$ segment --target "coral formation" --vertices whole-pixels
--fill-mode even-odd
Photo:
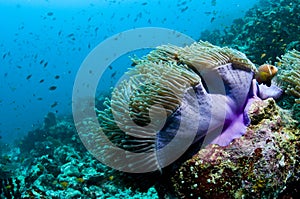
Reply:
[[[291,50],[293,51],[289,51],[286,53],[280,58],[278,58],[279,60],[280,61],[276,64],[278,65],[280,70],[277,79],[276,79],[279,85],[280,84],[284,89],[286,94],[292,95],[296,98],[295,101],[296,103],[300,103],[300,52],[296,50]]]
[[[125,197],[132,196],[132,198],[157,198],[157,194],[153,188],[147,193],[134,192],[127,188],[117,188],[115,180],[111,170],[93,157],[84,147],[81,142],[75,129],[74,123],[66,117],[54,119],[52,114],[51,119],[56,122],[51,125],[44,125],[30,132],[30,134],[18,142],[16,148],[8,149],[2,152],[0,159],[0,198],[94,198]],[[37,135],[43,131],[43,136]],[[27,137],[29,136],[37,136],[35,137]]]
[[[299,129],[295,129],[294,123],[287,113],[278,107],[273,99],[269,99],[264,101],[258,101],[254,102],[249,111],[252,123],[248,128],[245,136],[234,140],[230,145],[223,147],[216,145],[210,145],[200,151],[180,167],[170,179],[168,186],[173,188],[173,194],[180,198],[274,198],[278,197],[280,193],[284,191],[289,182],[291,186],[295,185],[295,181],[299,181],[299,165],[300,133]]]
[[[11,198],[19,198],[21,197],[20,188],[20,180],[16,179],[8,178],[6,179],[0,179],[0,197],[4,197],[8,199]]]
[[[258,64],[262,64],[268,61],[275,62],[277,57],[285,53],[285,51],[295,49],[300,50],[299,27],[299,21],[300,13],[298,12],[300,4],[299,0],[261,0],[258,4],[246,12],[245,17],[234,20],[232,25],[226,28],[223,32],[219,30],[209,31],[204,31],[200,38],[221,46],[231,46],[245,53],[249,59]]]

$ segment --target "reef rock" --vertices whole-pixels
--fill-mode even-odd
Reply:
[[[221,146],[214,144],[208,145],[197,153],[190,159],[184,162],[170,179],[163,181],[168,183],[162,186],[168,187],[169,194],[181,198],[276,198],[286,190],[291,182],[300,181],[296,176],[299,175],[299,167],[300,131],[293,125],[295,124],[287,112],[279,108],[273,99],[269,99],[262,101],[255,101],[251,106],[248,112],[251,119],[251,123],[245,135],[236,139],[227,146]]]

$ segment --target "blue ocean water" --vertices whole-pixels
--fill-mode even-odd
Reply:
[[[59,115],[71,114],[72,94],[73,86],[77,71],[85,58],[98,44],[111,36],[130,29],[148,27],[168,28],[182,33],[196,40],[200,40],[200,33],[205,30],[222,29],[231,24],[232,20],[243,16],[246,10],[253,6],[256,0],[243,1],[235,0],[181,0],[177,1],[165,0],[142,1],[132,0],[91,0],[87,1],[81,0],[0,0],[0,22],[1,26],[0,41],[0,75],[1,79],[0,88],[0,134],[2,142],[11,143],[43,123],[44,117],[48,112],[53,112]],[[112,64],[98,86],[100,93],[107,90],[116,83],[123,73],[130,65],[130,61],[126,56]],[[146,52],[134,52],[141,55]]]

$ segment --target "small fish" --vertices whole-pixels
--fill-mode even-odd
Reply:
[[[211,2],[211,6],[216,6],[216,0],[212,0]]]
[[[58,102],[56,100],[51,106],[51,108],[53,108],[58,105]]]
[[[261,57],[259,58],[263,59],[266,55],[266,53],[261,54]]]
[[[47,15],[49,16],[53,16],[54,13],[52,12],[48,12]]]
[[[185,5],[186,5],[187,2],[185,1],[181,2],[183,3],[176,5],[178,6],[182,5],[180,6]]]
[[[184,7],[186,8],[181,9],[181,12],[185,12],[188,8],[188,6]]]
[[[115,73],[112,73],[111,77],[113,78],[116,74],[118,72],[113,72]]]
[[[44,81],[44,79],[42,79],[38,82],[41,83],[45,82]]]
[[[280,67],[282,64],[282,62],[277,62],[277,64],[276,65]]]
[[[57,75],[53,78],[58,79],[61,77],[58,75]]]
[[[212,17],[210,21],[211,23],[217,18],[214,17]]]
[[[111,17],[112,20],[115,16],[115,13],[113,13]]]
[[[27,76],[26,79],[27,80],[29,80],[32,76],[32,74],[31,74]]]
[[[255,78],[259,84],[267,84],[265,85],[269,86],[271,85],[271,81],[272,79],[276,74],[278,70],[277,67],[274,66],[269,64],[263,64],[258,68],[258,72],[256,73]]]
[[[48,90],[54,91],[52,90],[56,90],[57,86],[52,86],[48,88],[50,89]]]

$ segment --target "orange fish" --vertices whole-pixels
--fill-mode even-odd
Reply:
[[[272,79],[276,74],[278,70],[277,67],[274,66],[269,64],[262,64],[258,69],[258,71],[255,76],[256,79],[259,84],[267,84],[265,85],[269,86],[271,85],[271,81]]]

